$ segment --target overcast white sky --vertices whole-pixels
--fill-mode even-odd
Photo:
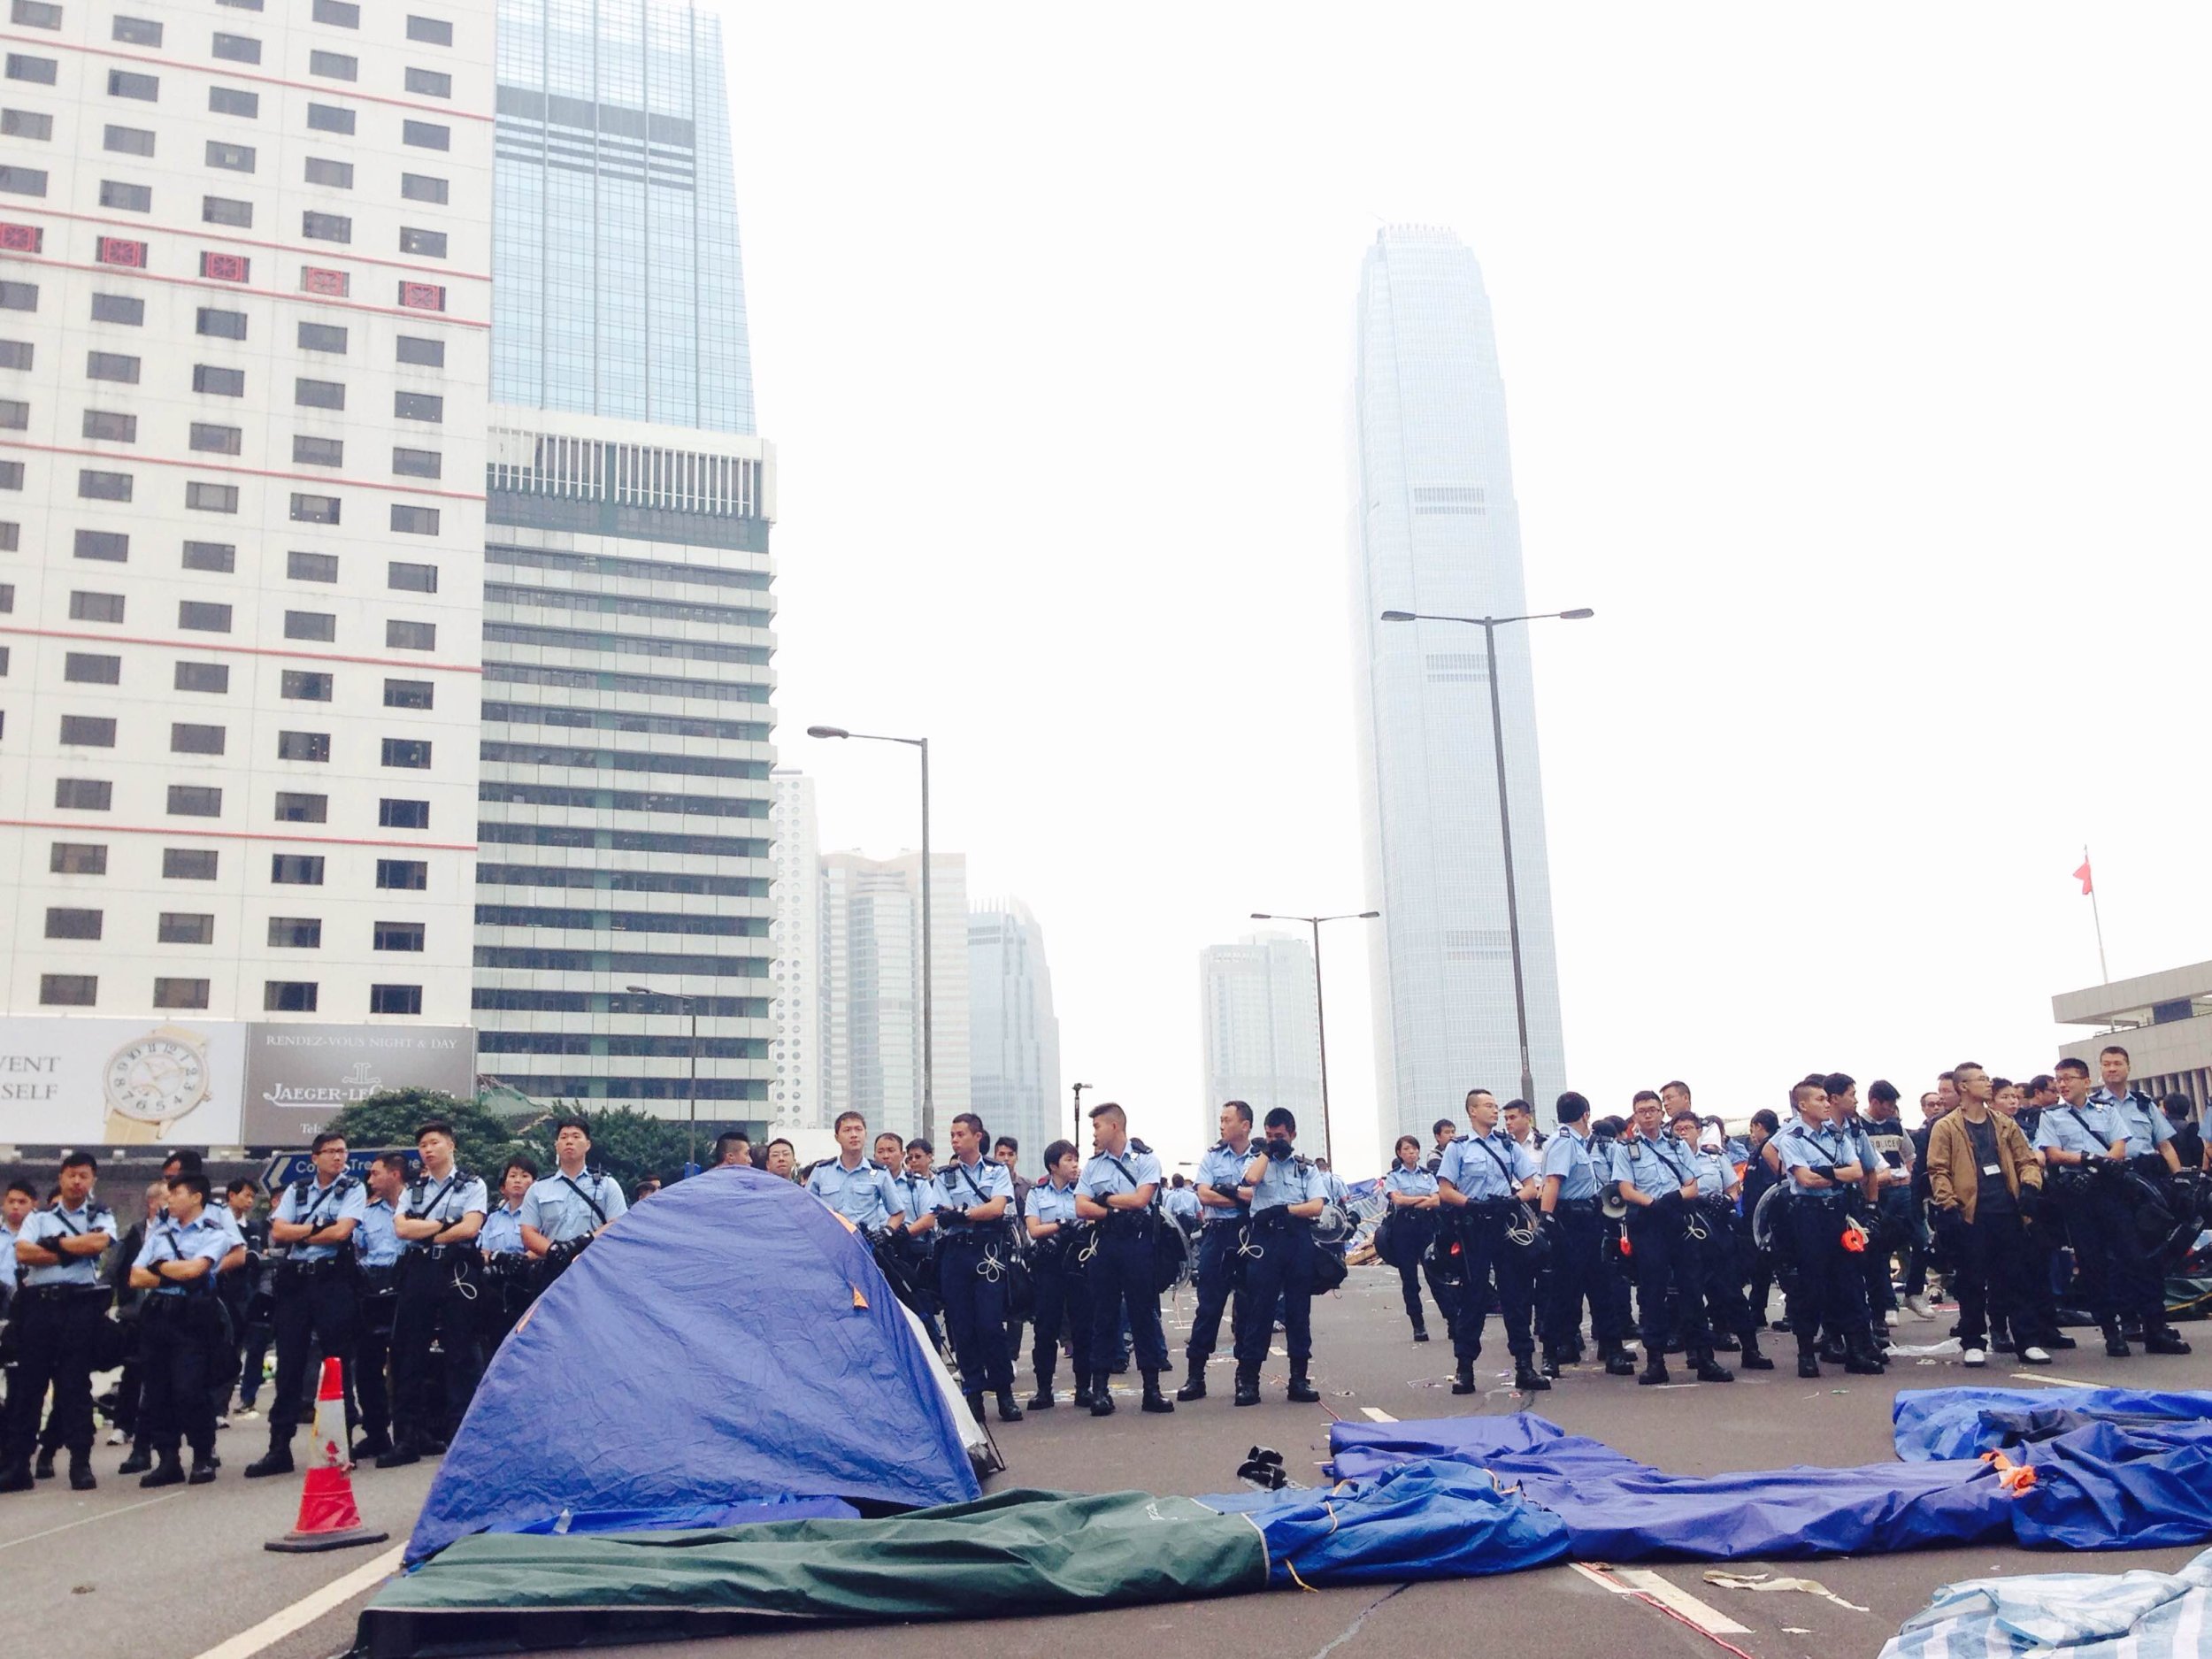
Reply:
[[[2115,977],[2212,956],[2204,857],[2208,398],[2207,13],[2190,8],[1636,6],[1263,8],[1119,4],[1098,8],[729,7],[740,202],[762,431],[780,446],[780,755],[818,774],[826,844],[887,852],[915,840],[912,764],[901,750],[809,742],[811,721],[932,736],[938,845],[968,854],[971,894],[1023,896],[1044,925],[1062,1023],[1064,1073],[1121,1099],[1156,1148],[1192,1156],[1202,1121],[1196,953],[1261,910],[1364,908],[1350,718],[1347,419],[1358,262],[1382,222],[1451,225],[1483,263],[1504,362],[1531,603],[1600,614],[1544,634],[1535,662],[1571,1078],[1605,1110],[1678,1073],[1709,1110],[1747,1114],[1813,1065],[1918,1086],[1962,1056],[2023,1073],[2055,1057],[2049,995],[2098,978],[2090,912],[2068,875],[2092,844]],[[1347,1173],[1379,1168],[1363,941],[1345,923],[1327,961],[1333,1092]]]

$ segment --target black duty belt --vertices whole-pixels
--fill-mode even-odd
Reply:
[[[1574,1199],[1562,1199],[1555,1202],[1555,1212],[1593,1213],[1599,1212],[1601,1207],[1600,1200],[1594,1197]]]
[[[63,1284],[24,1286],[19,1294],[27,1301],[65,1302],[90,1297],[104,1298],[112,1294],[106,1286],[99,1285]]]

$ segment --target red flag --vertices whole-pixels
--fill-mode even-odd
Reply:
[[[2092,873],[2090,862],[2085,855],[2083,864],[2073,872],[2073,876],[2080,881],[2082,894],[2087,895],[2093,893]]]

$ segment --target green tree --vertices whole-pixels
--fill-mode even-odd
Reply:
[[[555,1166],[554,1142],[557,1120],[572,1114],[586,1120],[594,1144],[589,1163],[619,1181],[626,1195],[640,1179],[651,1175],[670,1182],[680,1178],[687,1160],[687,1126],[626,1107],[585,1110],[572,1102],[561,1105],[522,1130],[523,1141],[542,1173]]]
[[[329,1123],[326,1129],[345,1134],[351,1148],[413,1148],[419,1126],[432,1118],[442,1118],[454,1125],[458,1165],[495,1187],[501,1165],[524,1146],[506,1122],[472,1102],[434,1090],[411,1087],[378,1091],[339,1112]]]

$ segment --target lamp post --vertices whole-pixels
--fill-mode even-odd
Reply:
[[[1333,1171],[1337,1169],[1338,1160],[1331,1130],[1326,1063],[1325,1036],[1319,927],[1323,923],[1340,919],[1377,919],[1381,913],[1378,910],[1324,916],[1280,915],[1260,912],[1251,913],[1251,919],[1294,921],[1308,924],[1311,931],[1315,970],[1317,1041],[1323,1137]]]
[[[1508,624],[1541,619],[1587,620],[1595,613],[1588,607],[1552,613],[1534,613],[1501,618],[1448,616],[1396,611],[1382,611],[1380,620],[1389,623],[1432,620],[1480,626],[1485,634],[1486,677],[1489,688],[1506,893],[1520,1064],[1520,1098],[1535,1106],[1517,909],[1517,894],[1510,830],[1506,768],[1503,756],[1502,712],[1495,657],[1495,629]]]
[[[923,1058],[922,1138],[936,1143],[933,1108],[933,915],[929,798],[929,739],[856,733],[841,727],[818,725],[807,727],[807,734],[812,738],[887,741],[917,748],[920,757],[922,955],[921,972]]]
[[[630,994],[651,996],[663,996],[683,1004],[689,1018],[689,1080],[687,1087],[687,1164],[695,1164],[696,1115],[697,1021],[696,998],[680,994],[661,993],[642,985],[630,985],[624,987]]]
[[[1072,1141],[1077,1148],[1079,1159],[1082,1145],[1080,1098],[1083,1092],[1093,1086],[1081,1082],[1072,1084],[1073,1101]]]

